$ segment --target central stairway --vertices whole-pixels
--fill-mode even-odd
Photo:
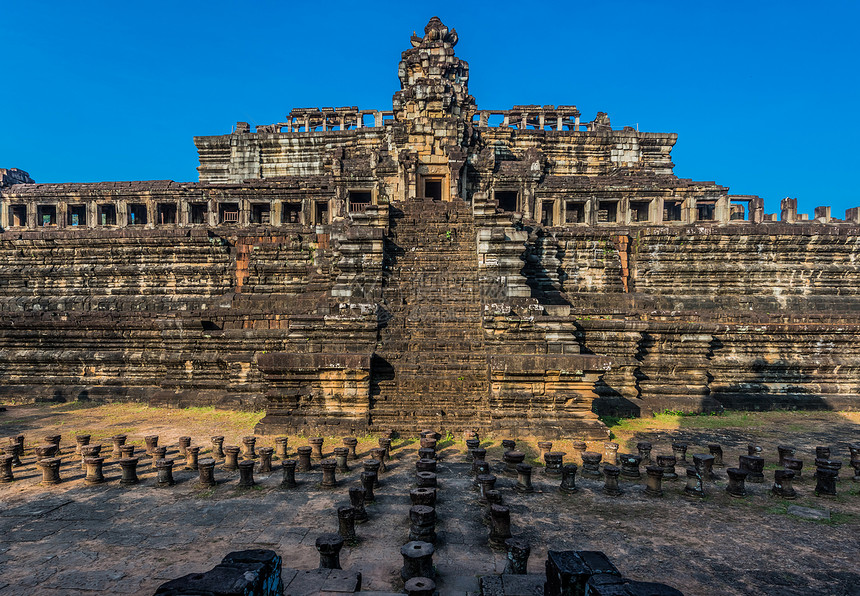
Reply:
[[[371,398],[371,421],[374,426],[419,430],[423,428],[459,429],[484,426],[489,422],[487,358],[481,321],[482,287],[478,273],[476,234],[471,208],[462,201],[440,202],[427,199],[413,199],[392,204],[383,279],[382,308],[378,345],[372,367]]]

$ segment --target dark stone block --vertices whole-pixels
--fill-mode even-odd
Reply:
[[[256,549],[230,553],[214,568],[208,572],[191,574],[164,583],[155,592],[155,596],[280,596],[284,591],[281,575],[281,557],[271,550]]]

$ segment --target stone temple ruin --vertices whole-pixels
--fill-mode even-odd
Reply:
[[[506,110],[481,110],[468,91],[469,65],[455,55],[458,34],[435,17],[402,55],[391,111],[353,108],[293,109],[285,121],[255,128],[241,121],[230,134],[194,138],[199,155],[199,183],[160,181],[37,184],[23,170],[0,170],[0,396],[18,398],[140,400],[164,404],[268,408],[259,433],[325,429],[346,433],[386,428],[406,431],[432,427],[552,436],[605,437],[600,412],[707,411],[723,407],[856,407],[860,382],[860,209],[850,209],[844,221],[832,217],[828,207],[816,208],[813,219],[797,212],[796,200],[783,200],[781,217],[765,213],[760,197],[731,195],[725,186],[676,177],[670,153],[678,135],[613,129],[606,113],[584,122],[575,106],[525,105]]]

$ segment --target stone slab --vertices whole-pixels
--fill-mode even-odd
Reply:
[[[793,505],[787,507],[787,514],[804,519],[813,520],[830,520],[830,511]]]

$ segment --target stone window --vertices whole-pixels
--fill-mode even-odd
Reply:
[[[112,204],[105,204],[97,206],[97,221],[99,225],[106,226],[115,226],[117,222],[116,206]]]
[[[697,221],[713,221],[715,216],[715,206],[714,202],[697,202]]]
[[[251,206],[251,224],[269,225],[271,222],[271,204],[267,202],[265,203],[253,203]]]
[[[25,227],[27,224],[27,205],[10,205],[8,210],[9,216],[9,225],[12,227]]]
[[[541,201],[541,225],[549,227],[554,225],[554,201]]]
[[[148,221],[146,204],[133,203],[128,205],[128,225],[146,225]]]
[[[317,201],[315,205],[315,224],[320,225],[324,225],[329,223],[329,206],[328,201]]]
[[[616,223],[618,214],[618,201],[600,201],[598,205],[598,217],[597,219],[598,223]]]
[[[56,205],[37,205],[37,225],[42,226],[55,226],[57,223],[57,209]]]
[[[350,190],[348,195],[349,209],[349,213],[364,212],[368,205],[372,204],[372,192],[368,190]]]
[[[208,223],[208,203],[191,203],[190,208],[191,224],[204,224]]]
[[[681,201],[664,200],[663,221],[681,221]]]
[[[498,204],[499,209],[510,212],[517,211],[518,203],[518,191],[495,191],[494,196]]]
[[[565,223],[585,223],[585,202],[568,201],[566,204],[565,219]]]
[[[746,207],[743,203],[739,202],[732,202],[730,205],[730,220],[735,221],[744,221],[747,219],[746,214]]]
[[[238,224],[240,211],[238,203],[219,203],[219,222],[222,224]]]
[[[87,226],[87,212],[86,205],[69,205],[67,209],[67,225],[72,226]]]
[[[440,178],[424,178],[424,197],[432,199],[434,201],[442,201],[443,197],[443,180]]]
[[[177,207],[176,203],[159,203],[157,206],[157,223],[160,225],[168,225],[177,223]]]
[[[650,201],[630,201],[630,221],[633,223],[646,222],[650,221],[649,210],[650,212]]]
[[[302,213],[302,207],[301,203],[292,203],[284,202],[282,206],[281,224],[300,224],[302,219],[301,215]]]

